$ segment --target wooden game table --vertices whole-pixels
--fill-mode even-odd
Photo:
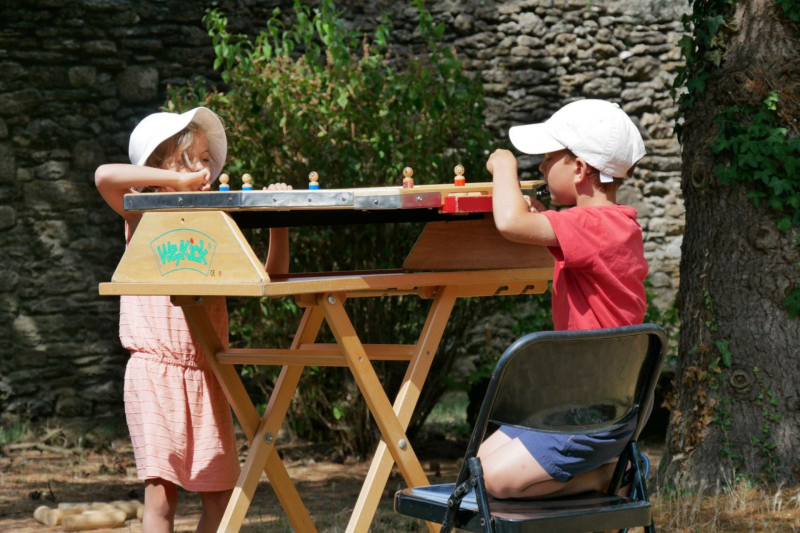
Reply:
[[[251,445],[249,453],[219,529],[228,532],[239,531],[262,472],[266,474],[295,531],[305,533],[317,531],[278,454],[274,452],[277,435],[305,366],[348,366],[378,426],[382,436],[346,531],[367,533],[395,462],[409,487],[430,484],[405,433],[456,299],[469,297],[544,293],[552,276],[553,260],[546,248],[512,243],[496,231],[491,215],[491,182],[463,186],[439,185],[310,191],[270,191],[134,194],[125,196],[125,210],[145,212],[110,282],[100,284],[100,295],[167,295],[183,309],[194,338],[198,341]],[[269,277],[239,228],[335,224],[367,224],[413,221],[427,223],[400,269],[376,271],[308,273]],[[253,348],[232,349],[216,334],[205,309],[224,296],[247,297],[294,297],[304,312],[290,349]],[[342,303],[348,298],[414,295],[433,301],[416,344],[362,344]],[[237,364],[282,366],[281,371],[263,416],[259,416],[235,368]],[[372,360],[404,361],[409,365],[401,387],[392,405],[373,368]],[[337,343],[315,343],[323,319],[329,325]],[[542,182],[521,182],[523,190],[532,189]]]

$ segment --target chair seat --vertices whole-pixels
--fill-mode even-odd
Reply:
[[[651,523],[651,503],[618,496],[610,496],[602,492],[592,491],[569,497],[540,500],[505,500],[489,499],[489,506],[494,524],[493,531],[498,533],[585,533],[646,526]],[[447,501],[453,492],[454,484],[441,484],[402,490],[395,494],[394,509],[401,514],[441,524],[447,508]],[[455,523],[457,528],[478,533],[485,531],[480,522],[480,516],[474,492],[470,492],[462,501]]]

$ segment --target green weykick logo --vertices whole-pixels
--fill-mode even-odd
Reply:
[[[217,244],[214,239],[199,231],[188,229],[170,230],[151,241],[151,248],[162,277],[178,270],[192,270],[208,276]]]

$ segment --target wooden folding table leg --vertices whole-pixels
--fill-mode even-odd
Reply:
[[[458,295],[458,287],[439,287],[416,346],[416,351],[412,358],[394,403],[393,409],[398,418],[403,429],[407,428],[421,393],[425,381]],[[381,440],[374,456],[367,476],[345,533],[367,533],[374,518],[383,490],[387,483],[394,462],[385,442]],[[438,531],[438,526],[428,522],[428,526],[431,531]]]
[[[407,484],[414,487],[425,486],[429,484],[422,468],[395,413],[360,341],[343,307],[341,297],[335,294],[323,294],[318,296],[318,304],[322,307],[326,320],[334,335],[345,357],[362,394],[377,424],[391,454],[398,466]]]
[[[183,310],[193,334],[205,353],[214,372],[246,435],[251,442],[251,451],[218,530],[220,532],[235,532],[240,528],[262,469],[266,472],[281,503],[295,531],[316,533],[316,529],[309,515],[277,454],[270,454],[275,440],[268,443],[263,438],[271,431],[274,436],[283,419],[290,400],[304,367],[284,367],[261,424],[256,410],[249,398],[234,367],[230,365],[221,365],[216,360],[215,354],[222,350],[223,346],[203,308],[184,304]],[[322,321],[322,313],[316,308],[309,308],[304,315],[292,346],[297,348],[303,343],[314,341]],[[262,442],[267,450],[262,450]]]

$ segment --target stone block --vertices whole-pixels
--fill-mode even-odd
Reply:
[[[68,74],[69,82],[72,87],[76,87],[85,88],[93,86],[97,81],[97,71],[95,67],[87,66],[76,66],[69,69]]]
[[[42,105],[43,101],[41,93],[37,90],[31,89],[25,89],[18,91],[4,94],[0,94],[0,115],[13,116],[30,112]]]
[[[0,184],[9,184],[15,182],[15,176],[16,164],[14,150],[10,143],[0,143]]]
[[[66,393],[72,389],[67,389],[61,392],[56,402],[55,414],[62,417],[70,417],[89,416],[92,412],[92,404],[89,400],[75,396],[70,396]]]
[[[112,41],[100,40],[84,42],[83,47],[83,51],[90,56],[114,56],[117,52],[117,45]]]
[[[16,225],[16,212],[12,206],[4,205],[0,207],[0,231],[5,230],[12,228]],[[0,287],[4,284],[0,281]]]
[[[591,98],[607,98],[616,96],[620,94],[622,83],[620,78],[597,78],[585,84],[582,89],[582,94]]]
[[[106,161],[106,156],[102,146],[99,142],[92,140],[82,140],[75,144],[73,151],[73,164],[77,170],[89,171],[93,171]]]
[[[464,13],[459,13],[456,17],[454,21],[453,25],[459,32],[464,33],[468,33],[472,31],[474,24],[474,17],[468,14]]]
[[[51,181],[63,179],[69,169],[69,163],[65,161],[47,161],[34,169],[35,176],[39,179]]]
[[[121,102],[126,103],[138,103],[153,102],[157,97],[159,77],[158,70],[152,67],[129,67],[119,74],[117,78],[117,91]]]

